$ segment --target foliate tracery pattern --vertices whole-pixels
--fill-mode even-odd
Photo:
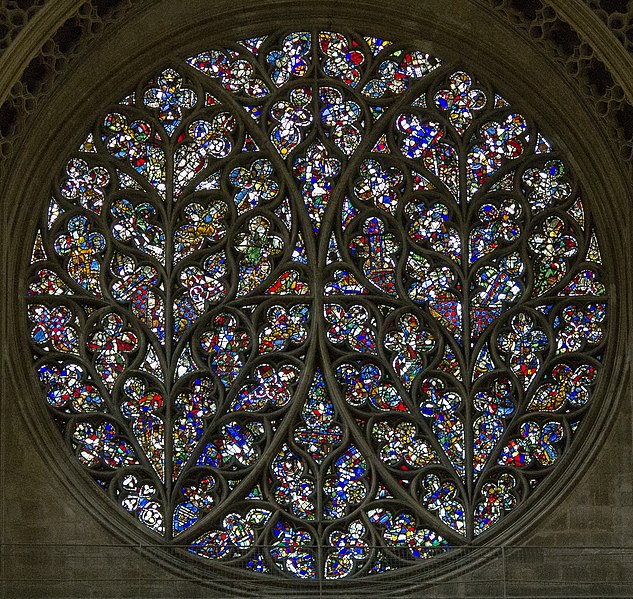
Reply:
[[[591,403],[604,351],[608,302],[600,253],[589,213],[560,155],[529,120],[482,82],[428,54],[374,37],[307,31],[250,39],[201,53],[163,70],[97,121],[60,176],[35,238],[27,297],[35,370],[49,409],[73,454],[111,498],[157,538],[187,546],[192,553],[272,575],[335,579],[373,574],[485,538],[545,481],[574,446],[577,430]]]

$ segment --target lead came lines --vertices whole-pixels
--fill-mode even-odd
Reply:
[[[156,540],[187,546],[192,554],[270,575],[339,580],[404,567],[492,537],[572,453],[601,368],[607,321],[607,295],[597,238],[577,184],[558,153],[529,119],[468,72],[400,44],[354,34],[312,31],[269,35],[206,51],[165,69],[100,119],[68,161],[36,232],[27,296],[34,365],[49,410],[71,451],[103,490]]]

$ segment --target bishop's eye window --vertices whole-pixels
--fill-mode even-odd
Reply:
[[[69,450],[131,525],[145,529],[149,543],[176,545],[203,566],[213,562],[275,576],[326,579],[363,577],[441,557],[457,548],[491,541],[566,466],[576,447],[601,369],[607,318],[607,299],[598,241],[582,193],[564,159],[534,122],[473,73],[416,49],[373,37],[307,30],[254,38],[208,50],[166,66],[98,116],[54,183],[35,235],[27,293],[34,368],[48,410]]]

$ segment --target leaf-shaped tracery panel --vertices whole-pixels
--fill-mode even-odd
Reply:
[[[105,492],[156,540],[185,546],[195,555],[271,575],[334,579],[375,574],[490,537],[576,447],[576,433],[592,401],[604,351],[607,301],[601,257],[590,214],[563,159],[531,121],[474,76],[425,53],[377,38],[309,31],[246,39],[228,47],[208,50],[163,70],[100,117],[58,177],[35,238],[27,294],[34,367],[48,408],[70,450]]]

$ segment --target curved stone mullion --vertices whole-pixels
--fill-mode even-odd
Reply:
[[[414,82],[406,92],[392,100],[389,106],[373,126],[368,126],[364,135],[355,151],[348,157],[344,172],[341,173],[321,222],[321,231],[318,250],[319,264],[324,260],[323,256],[327,253],[327,249],[330,236],[336,222],[341,213],[341,204],[353,176],[357,171],[362,161],[371,156],[371,150],[378,139],[393,126],[393,119],[398,112],[410,105],[411,101],[429,85],[429,79],[441,76],[444,67],[440,67],[420,81]],[[364,108],[368,105],[365,98],[361,97],[357,89],[347,88],[341,84],[337,87],[345,88],[347,93],[353,96],[355,101]],[[390,156],[396,161],[404,165],[407,159],[394,154]],[[366,114],[367,119],[372,119],[372,115]]]
[[[503,370],[516,387],[518,394],[518,398],[515,409],[511,417],[506,420],[503,433],[492,449],[484,466],[478,476],[474,486],[474,499],[479,494],[488,474],[491,469],[504,467],[517,472],[523,477],[523,472],[520,468],[498,464],[497,459],[505,446],[516,434],[516,424],[525,418],[527,403],[533,395],[540,374],[541,380],[547,365],[551,361],[552,357],[546,357],[540,367],[536,378],[530,385],[527,391],[517,384],[516,376],[508,370],[507,366],[498,354],[498,348],[494,341],[500,333],[499,329],[507,327],[513,315],[518,314],[527,307],[534,311],[534,307],[541,302],[534,300],[530,302],[524,302],[514,306],[504,314],[504,318],[497,321],[485,332],[489,335],[491,355],[493,360],[503,364]],[[552,411],[552,416],[556,418],[564,415]],[[562,302],[565,298],[560,298]]]
[[[196,78],[204,88],[210,87],[223,104],[232,109],[232,113],[241,121],[245,129],[252,137],[268,160],[273,164],[274,171],[285,184],[291,203],[298,207],[303,204],[302,196],[291,173],[291,165],[281,158],[269,138],[265,128],[267,115],[263,108],[268,107],[275,95],[281,97],[281,92],[286,90],[289,86],[282,86],[279,90],[275,90],[262,102],[262,123],[255,123],[246,113],[241,103],[229,92],[221,88],[217,83],[203,79],[201,73],[184,61],[180,67],[188,73],[190,78]],[[315,255],[314,242],[310,220],[305,210],[295,210],[294,217],[298,219],[301,229],[304,233],[303,238],[306,245],[306,251],[308,255]],[[292,156],[296,155],[293,151]],[[292,231],[289,232],[292,237]]]
[[[122,382],[131,375],[135,376],[142,375],[147,381],[148,373],[132,368],[132,364],[128,364],[114,384],[111,390],[107,388],[95,368],[92,360],[82,354],[82,360],[93,383],[97,385],[109,410],[100,414],[106,416],[115,422],[123,430],[125,435],[133,446],[137,454],[140,464],[150,474],[164,498],[165,510],[168,506],[167,501],[168,493],[163,491],[163,487],[167,482],[167,455],[164,463],[165,479],[164,483],[159,477],[136,436],[132,428],[132,423],[121,414],[119,404],[114,401],[115,394],[121,394]],[[131,312],[126,312],[125,316],[132,329],[137,331],[146,329],[151,333]],[[140,345],[136,362],[143,359],[141,349],[146,349],[150,344],[139,338]],[[167,404],[168,396],[166,388],[160,381],[158,385],[154,383],[162,392]],[[155,416],[163,421],[165,438],[168,433],[164,416]],[[99,313],[106,314],[106,308],[102,308]],[[93,323],[97,323],[98,316],[91,319]],[[100,412],[87,416],[99,416]],[[160,361],[161,356],[159,351],[157,355]],[[112,306],[106,307],[112,310]],[[87,327],[86,332],[91,330]],[[130,373],[131,369],[136,372]]]
[[[345,426],[358,448],[388,487],[394,498],[400,501],[409,508],[433,529],[437,530],[454,544],[463,544],[464,538],[449,527],[434,518],[414,500],[410,494],[394,480],[388,469],[375,457],[375,453],[361,432],[346,408],[345,403],[338,391],[338,387],[333,373],[327,365],[323,364],[323,370],[324,380],[339,416],[340,421]],[[322,356],[327,355],[327,348],[325,338],[321,334],[320,339],[320,352]]]
[[[309,388],[312,382],[313,369],[307,366],[291,400],[291,405],[273,436],[272,441],[259,457],[252,469],[231,492],[224,501],[217,505],[193,527],[196,530],[184,530],[178,537],[179,543],[186,544],[192,542],[199,535],[201,530],[206,529],[230,510],[235,497],[240,497],[261,480],[269,466],[271,460],[278,452],[280,447],[291,435],[291,431],[301,411]],[[312,343],[309,347],[306,357],[306,365],[313,364],[316,356],[316,344]],[[313,320],[313,334],[315,329]]]

